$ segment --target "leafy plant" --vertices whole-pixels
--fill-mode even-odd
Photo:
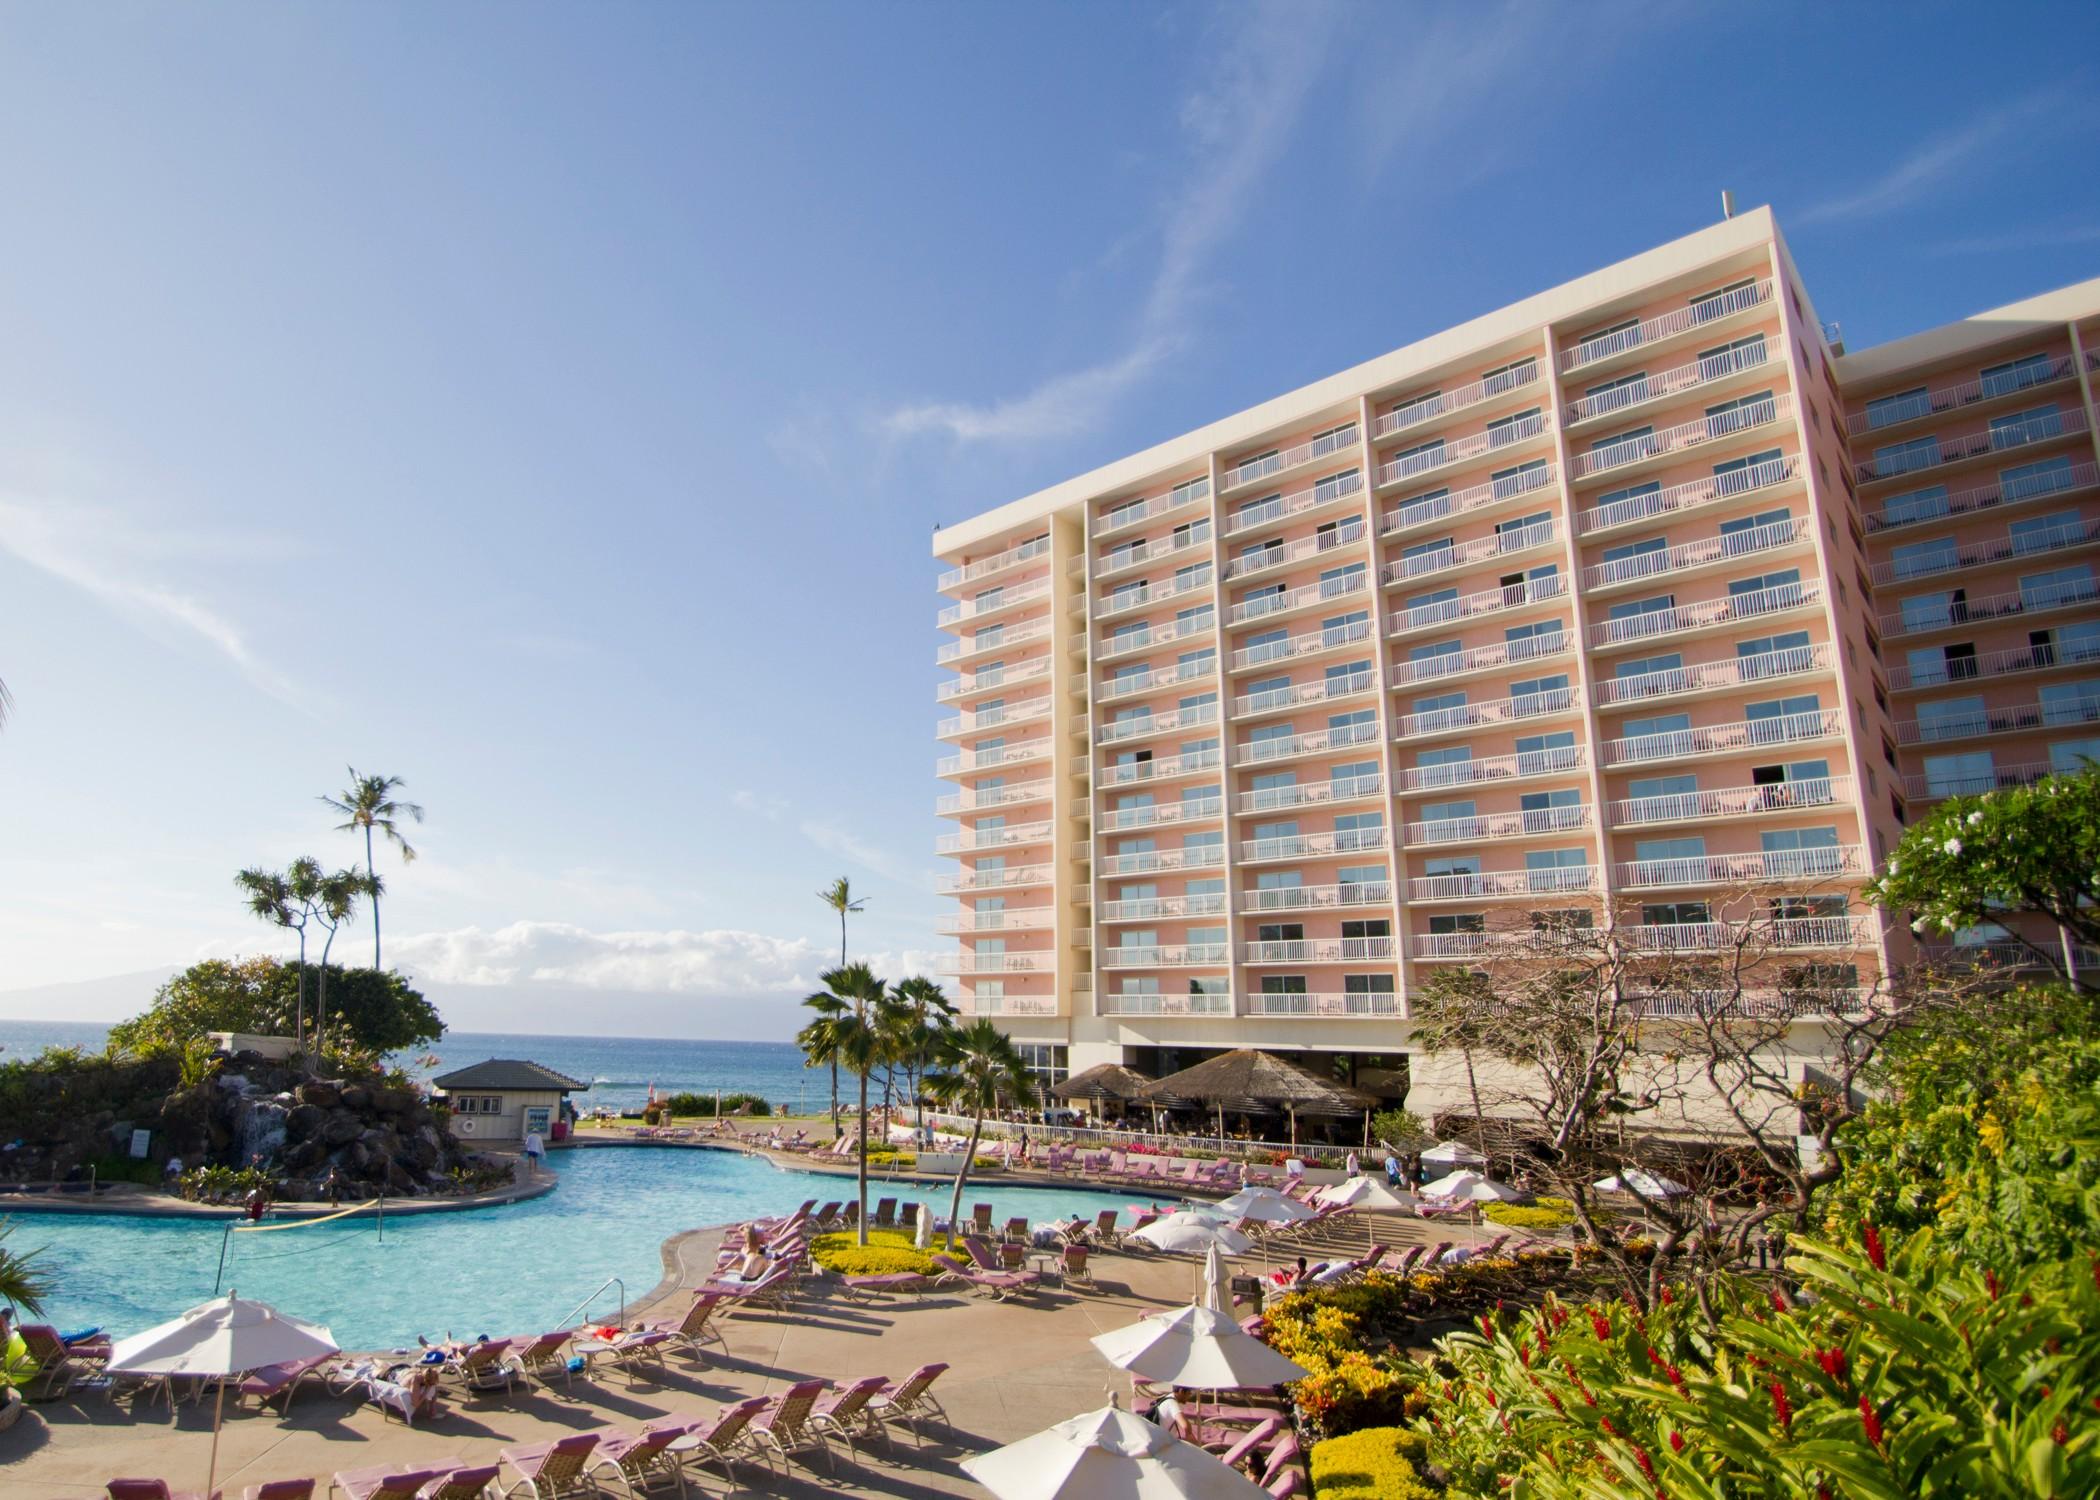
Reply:
[[[870,1229],[865,1244],[859,1244],[851,1233],[835,1233],[816,1236],[811,1242],[811,1258],[818,1264],[841,1275],[932,1274],[935,1268],[930,1253],[917,1249],[910,1234],[900,1230]]]
[[[1543,1195],[1529,1205],[1490,1203],[1482,1205],[1483,1218],[1508,1228],[1541,1231],[1551,1231],[1564,1228],[1574,1221],[1573,1207],[1567,1200]]]
[[[267,956],[246,959],[201,961],[171,978],[157,991],[150,1009],[110,1029],[108,1045],[114,1055],[149,1056],[163,1051],[180,1052],[215,1031],[289,1036],[297,1016],[298,975],[294,966]],[[331,1052],[368,1071],[386,1054],[421,1046],[442,1038],[446,1029],[436,1009],[398,973],[326,966]]]
[[[1438,1492],[1422,1481],[1418,1468],[1426,1453],[1428,1443],[1420,1433],[1406,1428],[1386,1426],[1368,1428],[1314,1445],[1310,1462],[1314,1493],[1322,1500],[1434,1500]]]
[[[11,1307],[37,1317],[43,1313],[43,1299],[51,1294],[53,1288],[49,1275],[34,1264],[42,1250],[14,1251],[6,1244],[17,1228],[12,1220],[0,1219],[0,1300],[5,1300]]]
[[[400,820],[424,821],[424,809],[418,804],[396,799],[395,794],[406,785],[398,776],[362,775],[349,767],[350,786],[339,797],[321,796],[324,805],[347,819],[336,830],[363,834],[366,857],[366,889],[371,895],[374,932],[373,972],[381,969],[380,899],[384,888],[373,860],[373,841],[375,830],[396,845],[404,865],[416,859],[416,851],[399,831]]]
[[[716,1115],[717,1096],[711,1093],[678,1092],[663,1097],[658,1101],[665,1113],[672,1117],[712,1117]],[[772,1112],[772,1105],[760,1095],[740,1092],[720,1095],[721,1112],[726,1116],[747,1105],[746,1114],[752,1116],[769,1116]]]

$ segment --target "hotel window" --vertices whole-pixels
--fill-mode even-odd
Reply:
[[[1653,441],[1653,425],[1644,425],[1636,428],[1594,439],[1590,442],[1588,451],[1593,454],[1625,447],[1625,453],[1614,455],[1613,462],[1627,462],[1657,451]]]
[[[1302,995],[1307,994],[1305,977],[1301,975],[1263,975],[1260,981],[1260,993],[1265,996]]]
[[[1177,703],[1177,710],[1185,716],[1200,714],[1203,709],[1215,706],[1218,700],[1217,692],[1213,691],[1184,697]]]
[[[1504,590],[1506,602],[1512,605],[1523,602],[1534,595],[1531,585],[1540,584],[1558,577],[1558,564],[1547,563],[1536,565],[1518,572],[1502,575],[1498,579],[1498,586]],[[1536,598],[1549,597],[1558,590],[1542,588],[1536,591]]]
[[[1416,666],[1443,658],[1455,658],[1462,653],[1462,642],[1455,638],[1410,648],[1408,661]],[[1417,675],[1424,676],[1435,675],[1434,670],[1419,670]]]
[[[1181,636],[1212,628],[1214,621],[1214,611],[1211,605],[1206,604],[1178,610],[1175,617],[1175,635]]]
[[[1278,628],[1256,634],[1247,638],[1245,644],[1241,649],[1241,661],[1250,665],[1267,661],[1290,654],[1289,642],[1290,638],[1288,629]]]
[[[1433,714],[1465,705],[1467,700],[1464,690],[1455,690],[1446,693],[1416,697],[1411,704],[1411,712],[1416,715]]]
[[[1705,901],[1692,901],[1646,904],[1641,907],[1642,926],[1701,925],[1711,921],[1709,906]]]
[[[1963,642],[1935,648],[1912,648],[1905,654],[1910,687],[1926,687],[1947,682],[1974,679],[1978,669],[1977,654],[1973,643]]]
[[[1486,424],[1485,432],[1491,447],[1503,445],[1523,438],[1538,430],[1542,413],[1540,408],[1535,407],[1528,410],[1497,419]]]
[[[1005,592],[1004,587],[995,587],[978,592],[972,599],[973,612],[983,612],[997,606],[1001,601]]]
[[[1177,549],[1210,539],[1210,522],[1206,519],[1197,521],[1182,523],[1174,527],[1171,536],[1171,546]]]
[[[1760,787],[1791,786],[1805,788],[1799,792],[1783,794],[1785,803],[1806,803],[1828,799],[1833,792],[1829,786],[1830,770],[1827,759],[1813,759],[1801,761],[1753,767],[1751,774],[1752,785]],[[1764,799],[1767,806],[1781,805],[1777,797],[1769,795]]]
[[[1689,714],[1682,712],[1671,714],[1627,719],[1622,723],[1621,740],[1637,740],[1685,733],[1692,727]]]
[[[1883,513],[1886,524],[1892,526],[1911,524],[1944,516],[1949,513],[1949,496],[1945,485],[1934,485],[1892,497],[1885,506]]]
[[[1263,943],[1303,942],[1304,930],[1302,923],[1286,923],[1266,923],[1257,925],[1255,941]]]
[[[1659,481],[1649,481],[1608,492],[1599,497],[1597,506],[1599,510],[1658,494],[1662,487]],[[1656,507],[1626,506],[1628,514],[1617,519],[1633,519],[1637,516],[1653,513]]]
[[[1243,457],[1234,463],[1228,471],[1227,478],[1228,482],[1254,477],[1258,474],[1273,472],[1278,466],[1279,450],[1273,448],[1264,452]]]
[[[1517,518],[1496,522],[1494,530],[1498,543],[1498,550],[1507,550],[1513,546],[1529,545],[1544,539],[1543,535],[1534,532],[1534,528],[1550,527],[1552,516],[1551,511],[1539,511]]]
[[[1557,649],[1558,644],[1565,631],[1564,621],[1556,620],[1542,620],[1505,627],[1505,643],[1513,647],[1529,642],[1537,643],[1527,649],[1513,649],[1507,653],[1511,660],[1521,660]]]
[[[1549,813],[1555,810],[1580,806],[1581,792],[1573,787],[1549,791],[1524,793],[1520,798],[1520,809],[1524,814]],[[1524,820],[1526,831],[1538,831],[1533,827],[1535,823],[1542,827],[1554,824],[1556,820],[1545,818],[1535,820],[1527,816]]]
[[[1621,601],[1608,606],[1607,619],[1614,621],[1663,612],[1674,608],[1675,603],[1674,594],[1662,594],[1637,600]]]
[[[1281,706],[1290,702],[1292,680],[1286,675],[1263,678],[1246,684],[1244,695],[1250,710]]]
[[[1713,465],[1713,474],[1720,482],[1716,487],[1718,494],[1725,495],[1756,488],[1784,477],[1780,465],[1784,456],[1781,449],[1774,448]]]
[[[1620,659],[1614,666],[1614,679],[1623,680],[1679,671],[1684,667],[1681,653],[1669,652],[1647,657]]]
[[[1844,918],[1848,912],[1848,901],[1844,896],[1824,896],[1790,895],[1768,899],[1769,915],[1775,920],[1799,921],[1803,920]]]
[[[1382,899],[1389,894],[1387,869],[1383,864],[1341,865],[1336,874],[1339,898],[1345,903],[1355,901]]]
[[[1456,587],[1448,587],[1407,598],[1403,602],[1403,611],[1408,617],[1408,623],[1429,623],[1454,617],[1455,611],[1450,608],[1459,598]]]
[[[1267,613],[1283,607],[1287,592],[1286,586],[1279,582],[1254,587],[1243,592],[1237,602],[1244,616],[1252,617]]]
[[[1209,480],[1206,475],[1178,483],[1170,493],[1170,500],[1176,505],[1208,495],[1209,490]]]
[[[1630,347],[1640,342],[1637,335],[1640,324],[1639,317],[1629,317],[1583,335],[1578,339],[1578,352],[1587,351],[1591,357],[1596,357],[1601,351],[1591,347],[1604,345],[1608,342],[1615,347]]]
[[[1729,543],[1725,549],[1730,555],[1753,549],[1759,545],[1770,545],[1776,538],[1776,533],[1745,536],[1750,533],[1765,533],[1765,529],[1783,526],[1792,520],[1790,509],[1782,507],[1724,521],[1718,526],[1718,534],[1724,537],[1744,537],[1742,541]]]
[[[1436,390],[1407,398],[1394,404],[1387,413],[1393,427],[1402,427],[1430,418],[1442,410],[1442,391]]]
[[[1323,477],[1313,484],[1314,503],[1322,503],[1356,491],[1361,484],[1361,471],[1355,467]]]
[[[1751,304],[1758,298],[1742,295],[1751,292],[1756,285],[1755,278],[1745,278],[1718,289],[1689,298],[1688,303],[1698,321],[1706,321],[1731,313]]]
[[[2094,765],[2100,765],[2100,738],[2083,738],[2073,740],[2054,742],[2050,745],[2050,763],[2052,771],[2059,774],[2078,772]]]
[[[1985,397],[1992,397],[2028,388],[2053,378],[2056,362],[2047,354],[2035,354],[1985,368],[1980,373],[1980,384]]]
[[[1460,878],[1480,875],[1482,866],[1480,857],[1475,853],[1427,858],[1423,865],[1424,878],[1437,879]]]
[[[1877,448],[1874,452],[1873,472],[1876,477],[1886,477],[1932,466],[1939,461],[1940,450],[1937,438],[1931,434],[1903,442]]]
[[[1210,962],[1221,961],[1230,956],[1227,941],[1227,928],[1220,926],[1192,926],[1187,929],[1188,959],[1192,962]]]
[[[1344,994],[1350,996],[1392,996],[1395,992],[1394,976],[1387,974],[1353,974],[1344,976]]]
[[[1607,563],[1617,562],[1645,555],[1664,552],[1667,548],[1666,537],[1656,536],[1605,548],[1600,561]]]
[[[973,647],[978,650],[994,648],[1003,642],[1005,628],[1002,623],[978,628],[973,634]]]
[[[1691,774],[1676,774],[1665,776],[1631,779],[1628,785],[1628,797],[1632,800],[1685,796],[1697,791],[1697,777]]]
[[[1527,756],[1541,757],[1550,756],[1552,752],[1572,749],[1576,743],[1573,731],[1557,731],[1544,734],[1518,737],[1515,743],[1520,762]]]
[[[1450,507],[1442,503],[1449,499],[1451,492],[1447,486],[1407,498],[1397,505],[1391,517],[1394,524],[1412,524],[1446,514]]]
[[[1656,839],[1637,840],[1635,844],[1635,862],[1648,863],[1675,860],[1704,859],[1706,852],[1705,837],[1696,835]]]
[[[1701,351],[1696,359],[1703,379],[1712,379],[1763,363],[1768,355],[1763,333],[1753,333],[1725,344]]]
[[[1322,597],[1330,597],[1351,591],[1362,586],[1365,576],[1365,563],[1357,562],[1338,568],[1325,570],[1319,576],[1319,589]]]
[[[1476,815],[1476,803],[1469,799],[1424,804],[1420,809],[1422,822],[1431,823],[1474,819]]]
[[[1139,622],[1126,624],[1116,627],[1112,632],[1109,647],[1111,651],[1135,649],[1149,642],[1150,634],[1149,623]]]
[[[1208,582],[1211,576],[1210,564],[1206,562],[1182,567],[1176,570],[1174,577],[1174,590],[1178,592],[1199,587]]]
[[[1923,760],[1924,774],[1928,795],[1935,798],[1977,794],[1996,789],[1997,782],[1992,751],[1979,750],[1964,753],[1926,756]]]
[[[1437,438],[1394,452],[1388,462],[1388,467],[1404,466],[1411,471],[1433,467],[1442,461],[1445,444],[1443,438]]]
[[[1147,502],[1143,498],[1114,505],[1103,516],[1103,529],[1111,529],[1127,523],[1134,522],[1146,513]]]
[[[2043,609],[2056,607],[2093,598],[2096,594],[2090,565],[2081,564],[2040,573],[2020,576],[2019,589],[2024,609]]]
[[[1954,536],[1944,536],[1893,547],[1890,557],[1892,577],[1897,581],[1944,571],[1959,565],[1959,549]]]
[[[2061,411],[2055,402],[1990,419],[1989,430],[1993,447],[2011,446],[2059,436],[2062,432]]]
[[[2100,679],[2087,679],[2082,681],[2045,685],[2040,689],[2039,698],[2043,723],[2051,728],[2100,721]]]
[[[1586,415],[1593,416],[1604,414],[1645,399],[1648,393],[1648,378],[1646,370],[1619,377],[1585,389]]]
[[[1235,523],[1241,525],[1249,525],[1281,514],[1282,496],[1280,492],[1241,503],[1235,510]]]
[[[1545,871],[1575,869],[1587,869],[1589,861],[1589,851],[1580,846],[1552,849],[1526,851],[1524,868],[1528,871]],[[1565,888],[1557,885],[1550,885],[1546,888]]]
[[[1335,847],[1337,851],[1363,850],[1382,847],[1384,842],[1384,816],[1377,812],[1362,812],[1338,815],[1335,821]]]
[[[1738,431],[1772,419],[1776,412],[1772,389],[1743,396],[1707,407],[1704,414],[1710,432],[1717,435]]]
[[[1530,679],[1512,681],[1507,694],[1513,702],[1513,712],[1519,715],[1547,711],[1557,706],[1566,706],[1567,699],[1561,698],[1558,704],[1552,701],[1556,696],[1566,694],[1570,684],[1569,675],[1562,673]]]
[[[1376,789],[1380,772],[1376,760],[1336,764],[1328,769],[1329,784],[1332,795],[1342,797]]]
[[[1428,919],[1427,932],[1432,935],[1477,934],[1485,932],[1485,913],[1443,913],[1431,915]]]
[[[1281,561],[1285,554],[1285,544],[1279,539],[1272,539],[1246,544],[1238,556],[1243,570],[1250,570]]]
[[[1339,520],[1323,522],[1315,529],[1315,551],[1322,551],[1359,540],[1364,534],[1364,523],[1361,517],[1349,517]]]
[[[1755,680],[1762,677],[1781,675],[1806,668],[1810,663],[1811,638],[1805,629],[1736,642],[1738,676],[1744,680]]]
[[[2066,455],[2011,467],[2000,471],[2000,493],[2006,503],[2076,488],[2077,482],[2071,460]]]
[[[1363,639],[1369,636],[1369,614],[1365,611],[1357,611],[1342,615],[1328,617],[1321,622],[1321,644],[1326,647]]]
[[[1801,576],[1798,568],[1789,568],[1729,581],[1728,592],[1739,608],[1745,607],[1743,603],[1747,596],[1770,593],[1780,596],[1768,602],[1776,607],[1799,601]]]
[[[2100,621],[2081,621],[2046,630],[2030,631],[2029,636],[2030,659],[2035,665],[2076,664],[2100,660]]]
[[[1112,671],[1110,687],[1122,690],[1135,690],[1136,685],[1149,681],[1151,674],[1151,666],[1141,663],[1118,666]]]
[[[2008,530],[2015,552],[2022,554],[2050,550],[2085,540],[2094,527],[2090,527],[2076,511],[2051,513],[2046,515],[2015,520],[2009,523]]]
[[[1218,753],[1220,743],[1216,736],[1181,742],[1177,748],[1177,753],[1185,768],[1194,769],[1201,763],[1214,763]]]
[[[1360,690],[1370,685],[1372,673],[1372,663],[1367,659],[1328,665],[1324,670],[1324,684],[1328,694],[1333,695]]]
[[[1432,768],[1466,763],[1471,761],[1471,751],[1469,746],[1455,745],[1417,751],[1415,764],[1419,768]]]
[[[1349,421],[1315,435],[1310,444],[1315,456],[1332,452],[1356,442],[1357,428],[1354,421]]]
[[[1401,554],[1403,560],[1426,559],[1419,567],[1405,570],[1410,572],[1419,571],[1437,565],[1436,559],[1453,551],[1455,544],[1453,536],[1447,536],[1414,543],[1403,547]]]
[[[1215,648],[1207,646],[1196,650],[1180,653],[1177,659],[1177,669],[1184,676],[1204,675],[1214,669],[1216,657]]]
[[[1493,395],[1527,383],[1536,378],[1537,362],[1535,355],[1527,357],[1486,371],[1481,380],[1484,395]]]
[[[1525,492],[1544,482],[1544,476],[1549,466],[1549,460],[1539,458],[1508,468],[1491,472],[1490,477],[1491,494],[1498,499]]]
[[[1921,385],[1869,401],[1865,410],[1868,428],[1872,429],[1908,421],[1930,414],[1931,404],[1927,387]]]

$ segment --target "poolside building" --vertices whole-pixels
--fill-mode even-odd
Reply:
[[[2100,493],[2093,384],[2100,360],[2100,279],[1851,355],[1817,313],[1769,209],[1750,211],[937,532],[944,797],[953,975],[964,1013],[994,1018],[1048,1080],[1113,1063],[1156,1077],[1237,1046],[1361,1057],[1355,1085],[1426,1111],[1458,1105],[1451,1076],[1412,1044],[1408,994],[1437,966],[1469,964],[1532,912],[1586,909],[1660,952],[1725,952],[1744,922],[1761,923],[1778,962],[1842,997],[1912,954],[1856,893],[1918,811],[1942,796],[2030,780],[2100,753]],[[2000,934],[1963,935],[1978,954]]]
[[[527,1060],[489,1059],[432,1079],[433,1088],[440,1092],[452,1112],[449,1128],[458,1139],[476,1145],[512,1146],[520,1143],[533,1131],[549,1140],[555,1122],[562,1118],[561,1105],[568,1093],[583,1091],[591,1085]]]

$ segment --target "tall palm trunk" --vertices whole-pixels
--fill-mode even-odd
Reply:
[[[372,837],[372,824],[367,822],[364,829],[367,843],[367,875],[373,882],[371,897],[374,932],[374,971],[380,971],[381,965],[380,900],[376,883],[376,866],[373,860]]]
[[[857,1153],[857,1184],[859,1211],[856,1218],[857,1243],[864,1246],[868,1243],[867,1220],[867,1156],[868,1152],[867,1121],[868,1073],[861,1070],[859,1077],[860,1126]]]
[[[840,1115],[838,1061],[835,1053],[830,1062],[830,1114],[835,1140],[840,1129]],[[841,951],[840,968],[846,967],[847,938],[845,910],[841,910]],[[862,1200],[862,1217],[865,1218],[865,1193],[863,1185]]]
[[[300,1049],[304,1048],[307,981],[307,964],[306,960],[307,944],[305,928],[303,922],[299,928],[299,950],[295,1014],[295,1043]]]
[[[950,1213],[948,1219],[947,1248],[953,1251],[961,1204],[980,1139],[984,1111],[980,1105],[973,1115],[972,1128],[952,1192]]]

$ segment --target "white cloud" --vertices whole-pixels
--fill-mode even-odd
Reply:
[[[2100,243],[2100,225],[2074,225],[2010,230],[2002,233],[1963,237],[1937,242],[1924,247],[1926,253],[1943,256],[2017,253],[2031,250],[2077,246]]]
[[[1878,177],[1854,189],[1816,203],[1793,217],[1797,224],[1829,223],[1871,218],[1904,208],[1929,196],[1963,184],[1993,147],[2022,133],[2038,117],[2056,112],[2062,100],[2054,90],[2044,90],[1979,111],[1957,128],[1931,138]]]
[[[817,818],[803,818],[797,825],[799,831],[814,844],[828,852],[836,854],[901,883],[915,883],[921,878],[907,863],[888,851],[867,842],[851,832],[832,823]]]

